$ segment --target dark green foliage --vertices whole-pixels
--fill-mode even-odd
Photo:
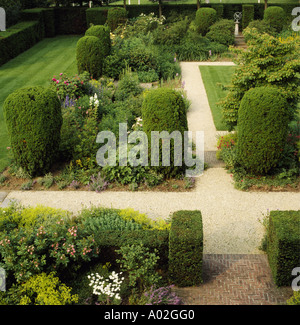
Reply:
[[[85,71],[86,71],[95,79],[99,78],[102,74],[102,69],[104,57],[103,54],[103,46],[99,38],[95,36],[85,36],[80,38],[77,44],[76,54],[77,64],[79,75]]]
[[[44,35],[44,29],[42,25],[37,21],[27,21],[19,23],[8,29],[4,32],[0,32],[0,66],[30,48],[34,45],[39,41],[43,39]]]
[[[110,30],[108,26],[99,25],[96,25],[92,26],[86,31],[85,36],[95,36],[99,38],[102,44],[103,54],[104,58],[105,57],[108,55],[109,55],[111,47]]]
[[[170,142],[170,159],[169,163],[164,164],[164,158],[162,155],[162,144],[159,145],[159,153],[151,155],[151,146],[154,147],[151,141],[151,131],[159,131],[157,132],[167,131],[170,136],[173,131],[179,131],[183,142],[184,131],[188,130],[186,111],[185,105],[180,93],[179,93],[174,90],[166,88],[159,88],[149,92],[145,97],[142,107],[143,131],[147,134],[149,145],[149,155],[151,156],[151,160],[159,155],[159,167],[159,171],[167,177],[178,175],[179,173],[183,171],[183,144],[180,152],[176,155],[174,152],[175,148],[173,138]],[[168,143],[167,137],[162,140],[164,144]],[[178,164],[178,159],[182,159],[182,165]]]
[[[39,87],[28,87],[16,91],[8,96],[4,104],[4,113],[13,153],[16,163],[26,170],[30,175],[43,174],[48,172],[53,163],[58,151],[60,139],[60,131],[62,123],[62,116],[60,103],[55,92],[47,88]]]
[[[293,268],[299,267],[300,263],[300,211],[270,211],[269,224],[267,230],[267,254],[274,281],[277,286],[290,286],[293,278],[292,273]]]
[[[286,15],[284,10],[280,7],[276,6],[271,6],[273,7],[268,7],[264,12],[264,20],[272,27],[277,31],[275,32],[281,32],[285,24],[286,20]]]
[[[209,28],[209,32],[206,35],[207,38],[212,41],[215,42],[225,45],[229,46],[234,44],[234,24],[233,20],[221,19],[214,24]]]
[[[201,8],[197,10],[196,15],[195,22],[197,29],[198,33],[202,34],[202,36],[205,36],[208,31],[210,26],[211,26],[216,22],[217,18],[217,13],[215,9],[211,8]]]
[[[124,24],[127,19],[127,12],[124,8],[116,7],[108,10],[107,19],[107,23],[111,30],[113,31],[117,28],[119,24]]]
[[[68,34],[83,35],[86,30],[87,25],[86,20],[86,7],[54,7],[55,15],[55,29],[57,35],[70,35]]]
[[[266,174],[270,172],[272,168],[276,167],[281,158],[287,134],[288,121],[287,106],[287,101],[281,95],[276,88],[270,87],[258,87],[247,91],[243,98],[239,109],[237,130],[238,136],[238,148],[237,155],[239,163],[250,173],[259,174]]]
[[[243,5],[242,8],[242,29],[246,28],[250,22],[254,19],[254,6],[252,5]]]
[[[17,23],[20,16],[21,5],[20,0],[0,0],[0,7],[5,9],[6,15],[6,28],[12,25]]]
[[[254,28],[261,34],[266,33],[270,35],[275,35],[276,32],[274,28],[269,25],[265,20],[253,20],[248,24],[247,28],[252,29],[250,28]],[[248,34],[244,35],[245,41],[248,42],[250,36],[245,36]]]
[[[95,7],[93,8],[88,8],[86,11],[86,15],[87,25],[89,28],[91,24],[98,25],[103,25],[105,24],[107,19],[108,9],[107,7]]]
[[[178,211],[173,214],[169,238],[169,275],[172,282],[179,287],[198,285],[202,282],[202,269],[203,247],[203,235],[202,216],[200,211],[195,210],[193,211],[184,210],[182,211]]]

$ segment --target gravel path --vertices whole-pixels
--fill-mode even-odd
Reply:
[[[33,192],[29,191],[14,191],[8,194],[1,206],[5,206],[12,200],[16,200],[25,205],[33,205],[40,204],[65,209],[76,213],[83,208],[93,205],[118,208],[130,207],[148,215],[152,218],[165,218],[175,211],[180,209],[201,210],[203,218],[204,236],[204,254],[257,254],[261,253],[258,248],[264,233],[264,229],[260,221],[269,210],[300,210],[300,193],[276,192],[242,192],[235,189],[232,184],[230,175],[222,168],[209,168],[201,177],[197,178],[195,189],[191,192],[178,193],[172,192],[167,193],[155,192],[109,192],[97,193],[85,191],[62,191],[58,192],[48,191]],[[194,62],[190,63],[182,63],[182,74],[188,96],[193,102],[188,116],[189,126],[192,131],[205,131],[205,150],[215,150],[216,133],[200,73],[198,67],[201,63]],[[221,62],[222,65],[229,64]]]

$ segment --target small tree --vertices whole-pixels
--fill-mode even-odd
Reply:
[[[267,34],[261,34],[254,28],[247,28],[243,31],[245,38],[249,39],[247,52],[242,49],[232,49],[232,51],[238,54],[236,59],[238,66],[232,79],[227,96],[219,103],[222,108],[223,118],[230,131],[237,125],[238,112],[241,101],[246,91],[255,87],[268,85],[276,87],[280,93],[288,102],[287,108],[289,119],[292,120],[296,111],[300,92],[299,79],[297,75],[300,69],[299,48],[299,40],[290,38],[284,39],[274,37]]]

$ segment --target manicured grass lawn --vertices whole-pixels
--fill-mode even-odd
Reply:
[[[226,96],[226,91],[221,88],[218,84],[219,83],[226,86],[230,84],[232,76],[236,67],[234,66],[199,66],[199,67],[205,87],[208,98],[209,103],[212,113],[214,122],[217,130],[221,131],[226,129],[225,125],[222,120],[222,115],[221,108],[216,103]]]
[[[59,36],[54,38],[48,38],[43,40],[27,51],[0,67],[0,154],[0,172],[8,165],[9,161],[7,146],[10,146],[6,127],[3,116],[3,104],[7,96],[18,88],[35,85],[45,86],[49,85],[53,75],[58,75],[63,72],[73,75],[77,73],[75,58],[75,49],[79,36]]]

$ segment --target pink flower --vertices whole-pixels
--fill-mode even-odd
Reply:
[[[59,80],[56,80],[57,85],[59,82]]]
[[[12,148],[10,147],[5,148],[8,150],[9,150]]]
[[[54,78],[52,78],[52,81],[56,82],[57,80]]]
[[[64,75],[62,74],[64,73],[60,73],[60,76]]]

